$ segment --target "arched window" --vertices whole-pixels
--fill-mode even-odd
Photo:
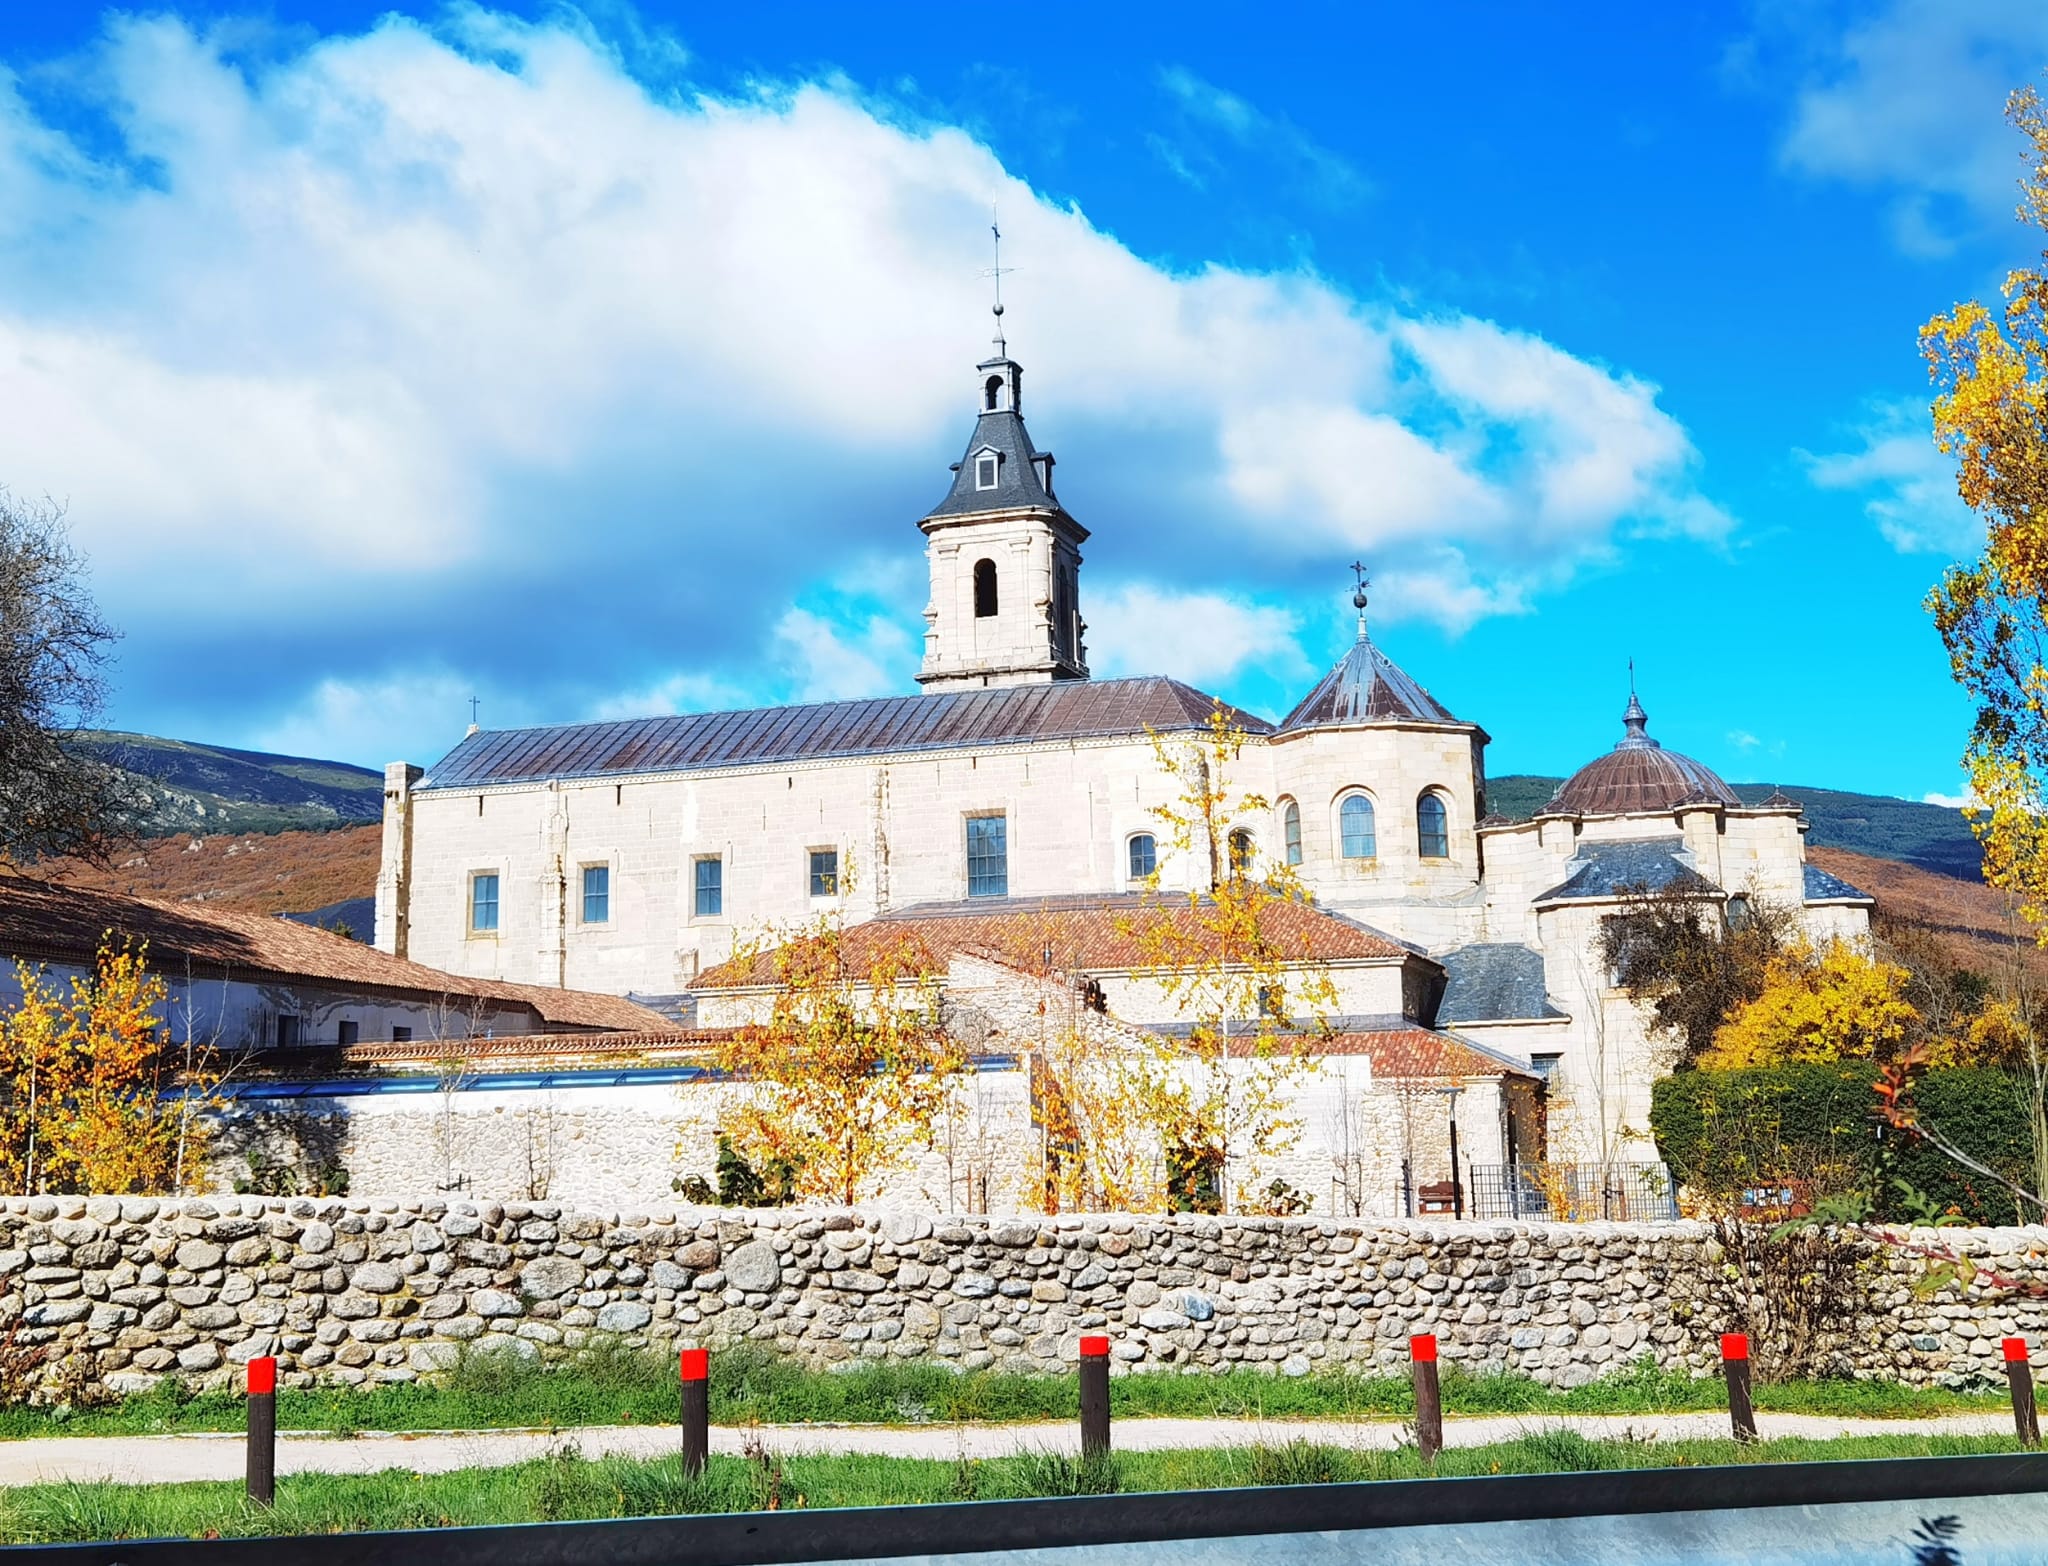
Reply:
[[[1251,833],[1240,827],[1231,831],[1228,838],[1228,849],[1230,870],[1233,875],[1247,874],[1253,866],[1256,850],[1255,842]]]
[[[1002,385],[1001,375],[991,375],[985,383],[984,402],[985,410],[992,411],[999,408]]]
[[[1345,797],[1340,807],[1339,818],[1342,857],[1349,859],[1371,859],[1376,857],[1376,827],[1374,811],[1370,800],[1361,794],[1352,794]]]
[[[974,611],[977,618],[995,617],[998,612],[998,598],[996,568],[993,560],[985,558],[976,562],[973,571],[974,595]]]
[[[1300,809],[1296,802],[1290,800],[1285,803],[1283,810],[1283,837],[1286,861],[1291,866],[1299,866],[1302,862],[1302,842]]]
[[[1156,842],[1154,836],[1148,833],[1137,833],[1128,840],[1128,863],[1129,879],[1134,882],[1148,880],[1156,871]]]
[[[1435,793],[1424,793],[1417,801],[1417,826],[1419,855],[1426,859],[1441,859],[1449,857],[1447,813],[1443,800]]]

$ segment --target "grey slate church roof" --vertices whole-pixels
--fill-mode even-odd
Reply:
[[[1809,863],[1803,866],[1804,884],[1803,890],[1805,902],[1858,902],[1874,904],[1875,898],[1815,865]]]
[[[1456,949],[1438,956],[1448,978],[1436,1018],[1439,1028],[1474,1022],[1559,1019],[1565,1015],[1549,1003],[1543,954],[1525,946],[1509,943],[1481,943]]]
[[[1217,703],[1215,698],[1169,677],[1150,676],[1102,681],[1073,681],[606,722],[471,733],[420,780],[421,790],[777,764],[869,755],[1125,736],[1199,728]],[[1272,733],[1272,724],[1224,704],[1233,722],[1255,735]]]
[[[1568,863],[1568,879],[1534,898],[1536,904],[1555,901],[1615,898],[1637,888],[1654,892],[1669,889],[1712,891],[1712,884],[1683,859],[1683,838],[1675,837],[1605,841],[1583,844]]]
[[[1052,493],[1037,459],[1051,463],[1050,453],[1041,453],[1032,443],[1020,412],[1013,407],[981,411],[963,459],[954,466],[954,481],[945,499],[928,514],[928,519],[990,511],[1029,508],[1054,511],[1067,515]],[[974,470],[976,454],[991,449],[998,457],[997,484],[993,489],[977,489]],[[1007,359],[985,361],[981,370],[1015,369]]]

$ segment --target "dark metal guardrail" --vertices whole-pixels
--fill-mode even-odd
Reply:
[[[1676,1193],[1668,1170],[1660,1163],[1521,1163],[1501,1165],[1472,1165],[1468,1171],[1467,1214],[1480,1219],[1519,1219],[1572,1222],[1670,1221],[1679,1218]]]
[[[366,1534],[25,1546],[0,1549],[3,1566],[429,1566],[756,1566],[1071,1549],[1165,1541],[1221,1540],[1418,1527],[1978,1498],[2048,1493],[2048,1454],[2026,1454],[1481,1477],[835,1510],[813,1510]],[[1369,1540],[1361,1540],[1360,1562],[1372,1560]]]

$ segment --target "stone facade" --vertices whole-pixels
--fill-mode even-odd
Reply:
[[[1051,1373],[1073,1363],[1082,1331],[1105,1331],[1122,1370],[1397,1371],[1412,1332],[1437,1333],[1446,1360],[1468,1369],[1514,1369],[1556,1385],[1578,1384],[1646,1356],[1670,1368],[1710,1371],[1724,1326],[1711,1304],[1723,1264],[1700,1226],[1509,1226],[1127,1217],[972,1219],[903,1212],[568,1211],[556,1206],[253,1199],[13,1198],[0,1211],[0,1319],[20,1322],[18,1342],[53,1348],[51,1373],[134,1392],[169,1374],[220,1384],[252,1355],[277,1353],[286,1383],[404,1381],[449,1368],[466,1349],[550,1360],[600,1341],[656,1350],[753,1342],[818,1368],[882,1358]],[[2001,1334],[2043,1341],[2048,1305],[1916,1298],[1910,1259],[1873,1252],[1847,1357],[1855,1372],[1917,1383],[1994,1378]],[[2048,1279],[2048,1230],[1943,1231],[1938,1238],[2014,1277]]]
[[[1052,717],[971,742],[843,702],[814,730],[821,707],[727,715],[729,730],[813,735],[783,752],[662,751],[658,732],[615,733],[603,725],[474,736],[428,773],[401,762],[388,768],[377,945],[457,973],[647,996],[686,992],[742,940],[831,911],[854,923],[893,910],[969,897],[968,820],[1003,818],[1003,875],[982,874],[979,890],[1014,901],[1125,892],[1153,866],[1166,892],[1206,889],[1211,856],[1168,854],[1161,814],[1181,793],[1154,743],[1181,744],[1213,699],[1191,691],[1202,713],[1064,728]],[[1654,1159],[1646,1124],[1649,1084],[1667,1064],[1601,970],[1596,934],[1615,897],[1547,903],[1587,842],[1666,843],[1716,906],[1745,893],[1794,909],[1816,941],[1867,935],[1867,898],[1810,892],[1796,805],[1751,807],[1691,761],[1668,771],[1710,785],[1507,824],[1487,817],[1484,730],[1453,715],[1370,644],[1360,587],[1358,643],[1280,725],[1253,719],[1226,793],[1269,801],[1228,825],[1250,836],[1253,867],[1288,863],[1322,907],[1373,926],[1446,962],[1468,947],[1520,945],[1539,961],[1543,982],[1508,1010],[1460,1018],[1486,1030],[1484,1042],[1556,1075],[1560,1155],[1577,1160]],[[946,501],[922,521],[931,586],[921,681],[943,701],[969,690],[1036,712],[1042,686],[1085,682],[1078,572],[1085,531],[1052,494],[1050,461],[1023,432],[1019,368],[1002,349],[976,368],[977,424]],[[603,919],[578,918],[580,876],[602,867],[611,890]],[[457,759],[505,739],[527,755],[519,764],[467,773]],[[496,877],[495,926],[471,928],[476,877]],[[1658,753],[1631,698],[1628,745]],[[1370,807],[1371,830],[1343,834],[1346,804]],[[1135,681],[1095,683],[1110,705],[1133,701]],[[812,855],[835,853],[833,879],[812,878]],[[720,890],[697,898],[698,867]]]

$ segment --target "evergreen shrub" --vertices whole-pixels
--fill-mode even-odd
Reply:
[[[1873,1089],[1878,1069],[1866,1060],[1723,1071],[1683,1071],[1653,1086],[1651,1124],[1661,1156],[1680,1183],[1705,1196],[1727,1199],[1744,1192],[1793,1186],[1808,1200],[1861,1192],[1870,1197],[1874,1218],[1897,1221],[1909,1216],[1895,1180],[1974,1223],[2007,1224],[2023,1221],[2009,1192],[1958,1165],[1928,1143],[1879,1126]],[[2007,1071],[1975,1067],[1931,1070],[1917,1080],[1914,1095],[1920,1119],[1969,1154],[2023,1184],[2031,1164],[2025,1082]]]

